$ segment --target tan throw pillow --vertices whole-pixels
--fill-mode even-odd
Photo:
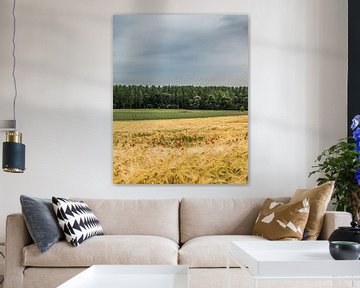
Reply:
[[[304,229],[308,220],[309,212],[309,204],[307,199],[291,204],[287,204],[276,202],[269,198],[265,200],[265,201],[260,211],[252,232],[253,235],[262,236],[270,240],[302,240]]]
[[[332,193],[334,188],[334,182],[332,181],[323,184],[317,187],[310,189],[298,189],[294,195],[291,199],[289,203],[294,203],[300,201],[304,199],[309,199],[310,208],[310,212],[307,225],[306,224],[305,231],[304,240],[316,240],[320,233],[322,228],[324,215],[331,198]]]

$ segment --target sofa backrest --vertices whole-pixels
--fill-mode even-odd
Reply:
[[[181,200],[180,209],[180,239],[182,244],[189,240],[196,237],[208,235],[244,235],[251,234],[251,232],[260,209],[264,201],[264,198],[258,199],[205,199],[185,198]],[[287,202],[288,198],[279,200]]]
[[[77,201],[84,201],[94,213],[99,220],[104,231],[104,235],[152,235],[165,237],[179,243],[179,199],[142,199],[138,200],[110,199],[92,199],[76,198]]]

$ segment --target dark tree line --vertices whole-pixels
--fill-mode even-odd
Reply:
[[[196,109],[219,110],[235,110],[248,111],[248,87],[244,86],[240,87],[210,86],[161,86],[113,85],[113,109],[151,109],[155,108],[162,109]]]

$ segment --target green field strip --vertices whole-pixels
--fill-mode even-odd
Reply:
[[[113,109],[113,121],[144,120],[151,120],[172,119],[199,118],[218,117],[229,116],[235,116],[246,115],[249,113],[246,111],[232,110],[195,110],[173,109]]]

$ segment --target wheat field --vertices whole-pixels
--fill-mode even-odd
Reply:
[[[248,115],[243,115],[235,116],[200,118],[133,121],[113,121],[113,184],[246,184],[248,180]]]

